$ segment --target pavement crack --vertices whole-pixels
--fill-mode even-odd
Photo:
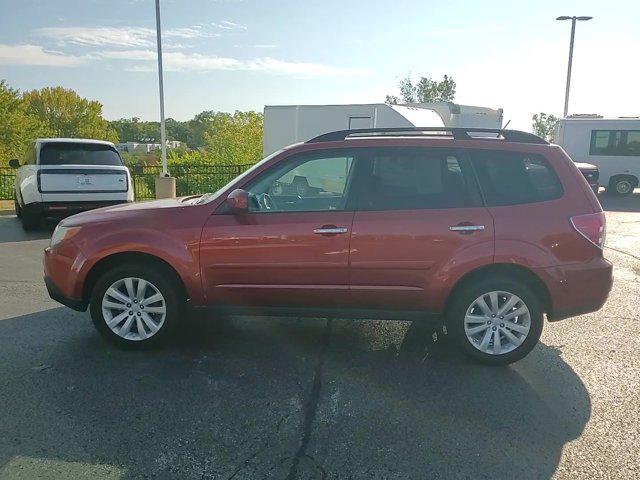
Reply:
[[[605,245],[605,248],[608,249],[612,250],[617,252],[631,257],[637,260],[640,260],[640,256],[638,256],[620,249],[615,248],[610,246]]]
[[[322,478],[326,478],[326,472],[315,459],[309,456],[306,452],[311,436],[313,424],[316,416],[322,388],[322,378],[325,356],[330,340],[332,325],[332,319],[327,319],[318,358],[314,372],[313,380],[308,400],[304,407],[304,415],[302,425],[302,436],[300,445],[292,460],[290,470],[285,480],[293,480],[298,478],[298,472],[301,459],[306,457],[312,459],[315,466],[319,469],[322,474]]]
[[[249,465],[254,458],[255,458],[267,448],[271,440],[274,435],[280,433],[281,428],[284,422],[286,422],[290,416],[290,413],[280,418],[276,425],[275,433],[267,437],[260,447],[255,450],[242,461],[240,463],[228,478],[228,480],[232,480],[234,478]]]

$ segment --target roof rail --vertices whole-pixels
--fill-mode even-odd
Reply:
[[[468,132],[483,133],[493,133],[509,142],[539,144],[548,144],[548,142],[540,137],[530,133],[516,130],[464,127],[395,127],[391,128],[375,128],[363,129],[341,130],[327,133],[314,137],[305,143],[318,143],[334,141],[341,141],[353,136],[378,136],[374,134],[385,134],[389,133],[404,134],[400,136],[418,135],[422,132],[441,132],[450,133],[455,140],[465,140],[484,139],[488,137],[472,137]]]

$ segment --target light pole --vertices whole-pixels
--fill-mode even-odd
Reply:
[[[160,4],[159,0],[155,0],[157,39],[158,72],[159,84],[160,112],[162,172],[156,179],[155,185],[156,189],[156,198],[176,197],[175,179],[170,177],[167,169],[166,148],[166,132],[165,125],[164,102],[163,74],[162,53],[161,29],[160,10]]]
[[[560,16],[555,19],[561,21],[568,20],[572,20],[569,54],[567,77],[566,86],[564,108],[564,117],[566,118],[568,114],[568,108],[570,85],[571,78],[572,62],[574,41],[576,21],[587,21],[592,19],[594,17],[586,16]]]

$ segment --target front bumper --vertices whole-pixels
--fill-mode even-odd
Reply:
[[[54,217],[66,217],[78,213],[99,208],[128,203],[132,202],[125,200],[119,200],[117,201],[91,201],[69,202],[45,202],[28,204],[23,207],[23,211],[27,211],[36,215],[40,215]]]
[[[86,310],[87,304],[83,294],[83,279],[82,270],[86,260],[82,252],[73,240],[67,240],[53,247],[47,247],[44,251],[43,260],[44,278],[47,289],[51,298],[71,308],[81,311]]]
[[[45,284],[50,297],[54,300],[64,305],[77,311],[85,312],[87,308],[87,302],[81,299],[77,299],[65,296],[61,292],[51,279],[45,275],[44,280]]]

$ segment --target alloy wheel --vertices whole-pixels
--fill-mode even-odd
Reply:
[[[157,287],[150,282],[141,278],[130,277],[116,280],[106,291],[102,300],[102,312],[104,320],[109,328],[118,336],[127,340],[140,341],[148,339],[156,334],[163,326],[166,316],[167,307],[165,299]]]
[[[486,354],[493,355],[500,355],[508,353],[516,349],[524,342],[528,335],[531,327],[531,314],[525,302],[518,296],[509,292],[501,291],[491,291],[480,296],[470,304],[464,318],[464,328],[467,339],[475,348]]]

